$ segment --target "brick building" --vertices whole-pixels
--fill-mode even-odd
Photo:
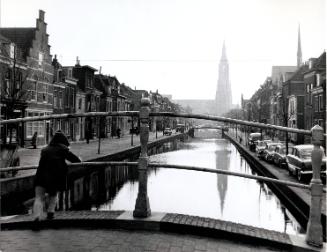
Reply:
[[[283,108],[281,111],[283,114],[279,117],[283,117],[285,122],[287,122],[287,126],[294,128],[304,129],[304,91],[305,93],[304,84],[304,74],[308,69],[308,65],[302,65],[287,81],[283,83],[282,90],[282,104]],[[295,143],[299,144],[304,142],[304,136],[300,134],[291,134],[291,140]]]
[[[53,114],[61,114],[63,113],[68,114],[72,114],[76,113],[76,101],[77,83],[77,79],[73,77],[72,73],[73,71],[73,67],[64,67],[60,64],[55,56],[52,63],[54,70],[53,89],[54,87],[53,96]],[[59,119],[53,120],[53,125],[50,126],[53,131],[59,130],[63,131],[70,141],[76,141],[76,133],[79,129],[78,124],[78,119],[73,118],[69,119]]]
[[[100,100],[101,92],[96,89],[94,85],[94,74],[97,70],[91,66],[85,65],[80,65],[80,62],[77,57],[77,61],[74,67],[72,67],[73,71],[73,77],[77,79],[77,84],[78,90],[81,90],[85,95],[85,112],[93,112],[100,111]],[[87,117],[84,121],[84,137],[87,139],[92,139],[98,135],[97,118]],[[78,106],[79,107],[80,103]]]
[[[22,60],[27,67],[26,72],[27,78],[22,89],[26,90],[26,96],[25,98],[27,105],[25,116],[40,116],[52,114],[53,110],[53,77],[52,56],[50,53],[50,46],[48,43],[47,25],[45,22],[45,15],[44,11],[40,10],[38,19],[36,21],[36,27],[22,28],[0,28],[0,34],[16,45],[17,51],[21,51],[21,56]],[[37,121],[35,122],[28,122],[24,127],[24,135],[25,141],[31,140],[34,133],[37,132],[38,136],[37,140],[38,144],[45,144],[49,142],[50,138],[50,121]]]
[[[304,74],[305,96],[305,129],[311,129],[315,124],[319,124],[326,131],[326,52],[324,52],[317,58],[313,58],[309,59],[308,66],[308,70]],[[306,138],[306,142],[310,141],[310,139]]]
[[[25,90],[23,89],[27,76],[27,65],[23,58],[22,50],[8,39],[0,35],[0,97],[1,101],[0,105],[1,111],[1,118],[2,120],[20,117],[24,117],[27,104],[25,100]],[[0,125],[1,129],[1,143],[17,143],[24,146],[24,131],[22,125]]]

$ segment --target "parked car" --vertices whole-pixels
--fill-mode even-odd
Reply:
[[[256,147],[256,153],[259,158],[263,158],[263,152],[266,147],[266,143],[268,143],[272,141],[270,140],[265,140],[261,141],[258,141]]]
[[[279,145],[277,145],[274,154],[273,159],[273,163],[278,166],[282,168],[286,167],[286,146],[283,144]],[[287,148],[289,149],[288,153],[291,153],[291,147]]]
[[[172,133],[172,132],[171,128],[165,128],[163,132],[164,135],[169,135],[169,137]]]
[[[303,181],[304,179],[309,178],[312,176],[312,168],[311,153],[313,149],[313,145],[309,144],[304,144],[306,145],[297,145],[293,147],[291,147],[291,151],[286,157],[287,168],[289,172],[290,175],[292,175],[296,176],[299,181]],[[326,157],[324,153],[321,168],[321,174],[322,176],[326,176]],[[323,150],[324,150],[322,146],[321,148]]]
[[[266,143],[266,146],[264,150],[263,151],[263,155],[262,153],[264,160],[266,160],[267,162],[271,162],[273,161],[273,157],[275,152],[276,146],[280,145],[280,143],[272,142],[268,143]]]
[[[256,145],[261,138],[261,136],[262,138],[261,133],[250,133],[250,134],[248,138],[248,144],[250,151],[253,151],[254,152],[256,148]]]

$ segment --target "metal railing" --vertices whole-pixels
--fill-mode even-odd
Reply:
[[[321,200],[323,196],[323,185],[320,178],[320,174],[323,152],[320,147],[322,141],[324,137],[323,129],[317,125],[312,128],[311,131],[253,122],[245,121],[223,117],[197,114],[174,113],[166,112],[150,112],[150,102],[149,98],[142,98],[140,111],[104,112],[81,113],[72,115],[67,114],[20,118],[0,121],[3,124],[18,123],[54,119],[84,117],[128,116],[139,116],[140,124],[140,138],[141,150],[138,162],[85,162],[77,164],[70,164],[70,166],[93,166],[116,165],[124,165],[137,166],[139,175],[139,184],[138,193],[133,214],[134,217],[144,218],[151,215],[150,204],[147,191],[147,175],[148,167],[155,167],[181,169],[224,174],[259,180],[272,183],[276,183],[311,190],[311,199],[309,220],[307,225],[306,242],[310,245],[321,247],[323,243],[323,236],[321,220]],[[172,164],[148,163],[147,147],[149,136],[149,126],[150,116],[179,117],[185,118],[202,119],[213,121],[229,123],[235,125],[240,125],[276,130],[293,133],[298,133],[312,136],[312,143],[314,146],[312,153],[312,162],[313,176],[310,185],[306,185],[292,182],[279,180],[261,176],[250,175],[218,169],[212,169],[200,167],[176,165]],[[25,166],[27,167],[6,168],[1,170],[9,171],[12,170],[35,169],[37,166]]]

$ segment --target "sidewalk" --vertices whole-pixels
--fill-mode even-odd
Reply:
[[[81,142],[70,142],[70,150],[84,161],[95,158],[98,156],[106,154],[112,154],[117,152],[131,147],[131,135],[125,135],[120,138],[105,138],[101,139],[101,143],[100,154],[98,154],[98,139],[94,140],[91,140],[88,145],[85,141]],[[36,149],[22,148],[18,151],[20,159],[20,166],[38,165],[41,149],[45,146],[40,146]],[[16,175],[23,175],[34,174],[37,170],[27,170],[21,171]],[[136,146],[140,144],[140,136],[133,135],[133,146]],[[149,137],[149,142],[156,141],[156,136],[155,132],[150,132]],[[162,132],[157,132],[158,139],[164,138]]]

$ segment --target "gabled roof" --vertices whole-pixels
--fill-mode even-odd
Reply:
[[[24,59],[28,54],[29,50],[32,46],[32,43],[35,37],[35,34],[36,28],[0,28],[0,34],[5,37],[9,39],[10,41],[14,43],[22,50]]]

